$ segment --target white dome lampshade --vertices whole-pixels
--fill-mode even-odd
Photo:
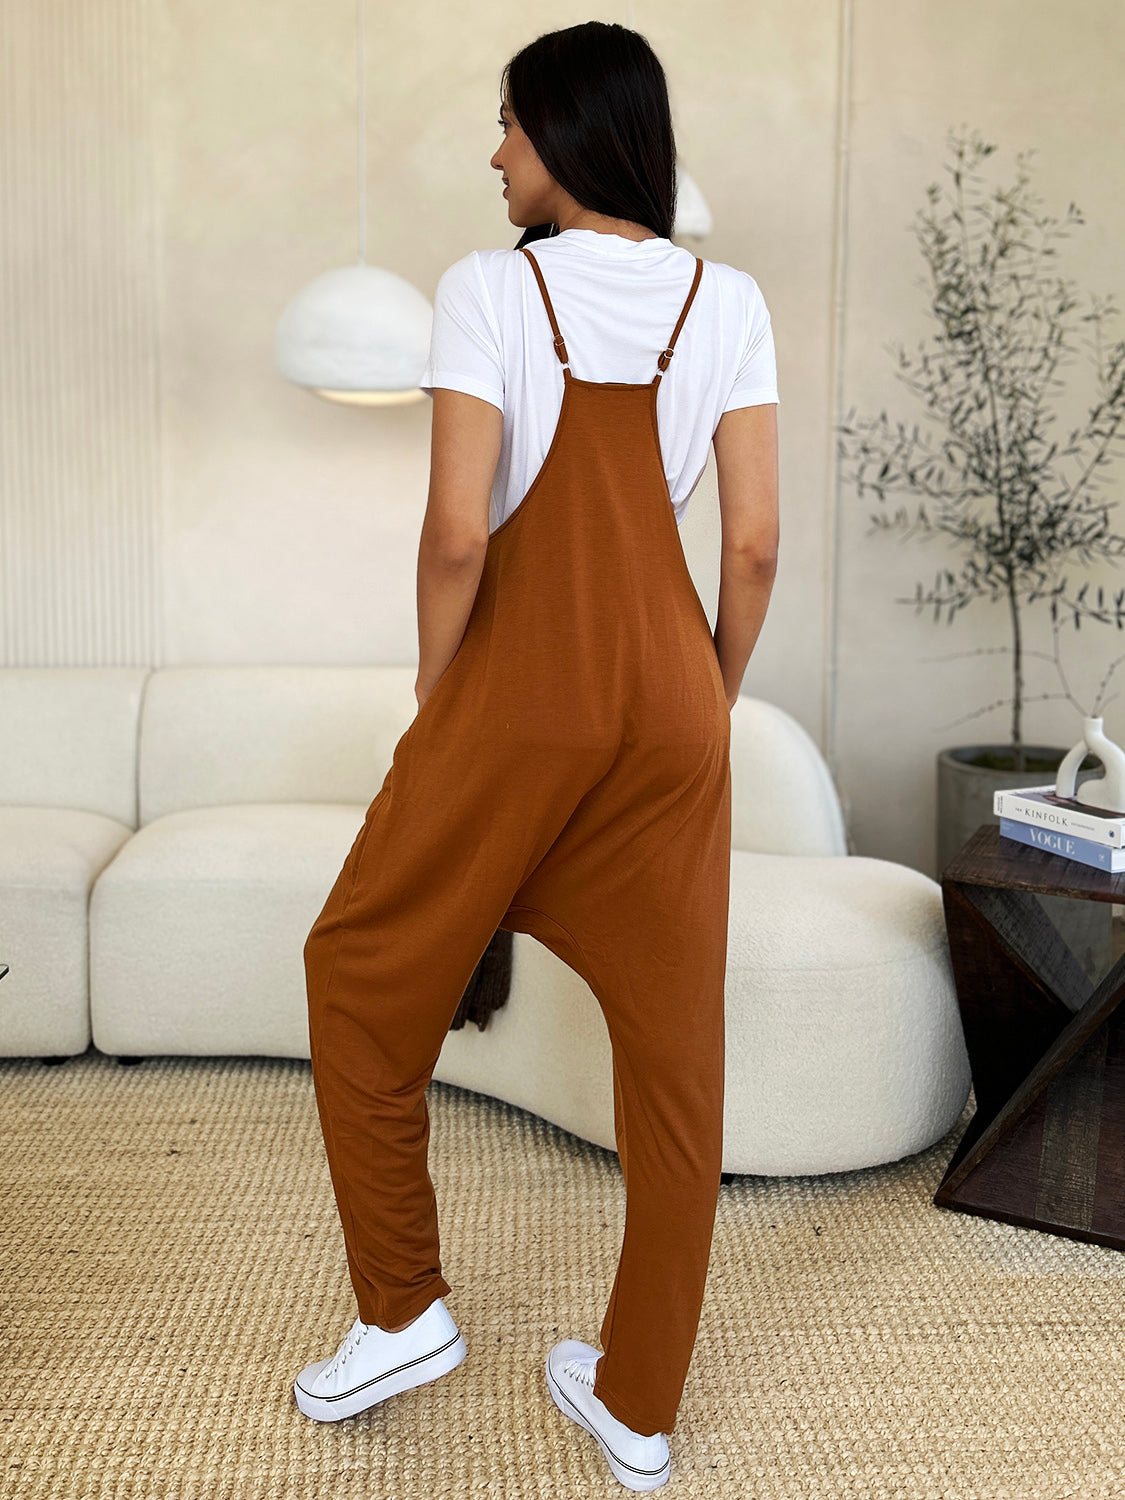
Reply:
[[[713,223],[711,212],[697,183],[677,162],[677,198],[674,231],[676,235],[702,239],[711,234]]]
[[[431,303],[414,285],[392,272],[362,263],[321,273],[301,289],[285,307],[275,328],[274,349],[276,366],[285,378],[330,400],[357,405],[396,405],[426,398],[417,383],[429,356],[433,311]]]

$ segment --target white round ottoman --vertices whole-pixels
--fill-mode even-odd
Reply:
[[[766,1175],[819,1174],[874,1166],[918,1152],[942,1137],[956,1123],[968,1098],[971,1078],[949,957],[939,883],[912,868],[872,857],[765,854],[734,849],[732,857],[727,975],[724,1170]]]

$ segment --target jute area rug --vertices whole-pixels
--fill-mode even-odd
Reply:
[[[55,1068],[29,1059],[0,1062],[3,1198],[0,1232],[0,1495],[60,1500],[298,1497],[595,1497],[624,1495],[590,1437],[561,1417],[546,1392],[541,1363],[557,1338],[596,1340],[620,1245],[625,1204],[617,1157],[519,1109],[450,1085],[431,1084],[431,1170],[438,1193],[449,1304],[470,1351],[457,1371],[340,1424],[314,1424],[296,1410],[290,1386],[299,1368],[334,1351],[355,1314],[307,1062],[256,1058],[150,1059],[130,1068],[92,1051]],[[1125,1496],[1125,1253],[935,1209],[929,1201],[970,1111],[948,1137],[917,1157],[868,1171],[795,1179],[742,1178],[723,1186],[702,1320],[676,1429],[668,1494],[774,1500],[982,1500]]]

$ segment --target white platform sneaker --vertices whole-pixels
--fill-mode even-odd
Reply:
[[[297,1405],[304,1414],[319,1421],[334,1421],[349,1417],[407,1389],[433,1381],[462,1363],[467,1353],[465,1342],[442,1299],[438,1298],[404,1330],[392,1334],[374,1325],[365,1325],[358,1317],[334,1357],[307,1366],[295,1380],[294,1391]]]
[[[551,1349],[546,1362],[546,1379],[552,1399],[562,1412],[592,1435],[598,1443],[615,1477],[628,1488],[637,1491],[648,1491],[662,1486],[670,1478],[670,1454],[664,1432],[648,1435],[638,1434],[615,1417],[593,1391],[597,1362],[602,1355],[590,1345],[577,1340],[562,1340]]]

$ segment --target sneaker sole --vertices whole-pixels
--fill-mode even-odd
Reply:
[[[466,1358],[467,1350],[463,1336],[459,1333],[438,1349],[393,1368],[350,1390],[330,1397],[320,1397],[307,1392],[298,1381],[294,1383],[294,1394],[298,1408],[308,1417],[324,1422],[338,1421],[357,1414],[403,1391],[434,1381],[458,1366]]]
[[[661,1469],[653,1473],[640,1471],[627,1464],[612,1451],[603,1437],[559,1386],[553,1374],[548,1360],[545,1366],[549,1392],[555,1404],[561,1412],[588,1432],[597,1442],[615,1477],[628,1488],[635,1491],[649,1491],[662,1486],[670,1478],[671,1454]]]

